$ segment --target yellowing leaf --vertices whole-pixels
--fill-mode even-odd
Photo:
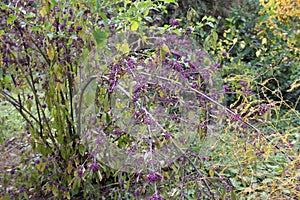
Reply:
[[[258,58],[261,53],[261,52],[260,48],[257,52],[256,50],[256,55]]]
[[[101,174],[99,170],[98,173],[98,175],[100,182],[103,178]]]
[[[52,46],[49,46],[49,48],[47,48],[47,54],[50,60],[53,60],[54,56],[54,50]]]
[[[267,44],[267,39],[265,38],[262,39],[262,44]]]
[[[159,93],[159,95],[162,99],[164,96],[164,95],[161,89],[159,89],[158,91]]]
[[[71,199],[70,193],[68,192],[64,192],[64,197],[68,199],[68,200]]]
[[[165,44],[163,44],[160,50],[160,58],[163,60],[166,56],[167,53],[170,53],[170,51],[167,45]]]
[[[53,185],[52,188],[52,193],[56,198],[58,195],[58,190],[57,186]]]
[[[236,44],[238,40],[238,38],[234,38],[233,40],[233,44]]]
[[[70,163],[69,161],[67,170],[68,174],[71,174],[73,167],[71,161]]]
[[[161,49],[163,52],[164,53],[170,53],[170,51],[167,45],[165,44],[163,44],[161,48]]]
[[[240,44],[240,46],[243,50],[245,48],[246,44],[243,40]]]
[[[130,49],[128,43],[123,43],[125,44],[117,44],[116,48],[118,48],[116,49],[124,53],[125,54],[129,53],[130,51]]]
[[[210,177],[213,177],[214,175],[214,170],[215,169],[211,168],[210,167],[209,172]]]
[[[43,2],[45,3],[45,7],[44,5],[40,11],[41,16],[43,17],[49,13],[50,11],[50,7],[48,2]]]
[[[147,43],[147,36],[143,36],[142,39],[143,42]]]
[[[47,14],[46,7],[47,6],[43,6],[41,10],[40,11],[41,16],[43,17]]]
[[[136,31],[137,30],[139,26],[138,22],[134,21],[133,23],[132,21],[131,29],[132,31]]]
[[[40,162],[38,166],[37,164],[37,167],[40,172],[44,172],[46,165],[45,163],[41,162],[41,164]]]

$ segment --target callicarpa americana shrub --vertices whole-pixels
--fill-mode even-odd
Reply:
[[[77,115],[78,131],[93,156],[108,166],[123,172],[148,173],[148,182],[154,182],[161,179],[161,175],[156,173],[161,173],[161,169],[173,165],[174,161],[183,156],[187,159],[186,150],[192,147],[196,147],[195,152],[205,154],[206,148],[217,140],[222,124],[223,109],[219,106],[223,97],[223,90],[221,80],[217,75],[218,64],[212,62],[208,55],[187,37],[172,33],[172,28],[157,35],[158,30],[151,30],[147,33],[140,34],[135,32],[129,31],[117,34],[108,39],[107,46],[98,46],[87,58],[77,78],[77,93],[74,98]],[[204,191],[211,196],[212,191],[204,180]],[[159,191],[155,186],[155,195]]]
[[[221,109],[207,98],[208,97],[218,102],[223,98],[223,88],[215,72],[218,70],[218,66],[212,62],[207,54],[186,38],[174,34],[146,35],[141,35],[131,32],[125,32],[114,36],[108,40],[108,49],[101,48],[96,52],[92,52],[86,61],[84,67],[80,71],[81,75],[78,79],[79,92],[74,101],[77,106],[79,131],[86,139],[87,144],[97,156],[99,160],[105,160],[106,164],[123,171],[135,171],[146,170],[150,162],[161,167],[175,160],[182,149],[201,141],[205,138],[211,138],[204,145],[210,145],[216,138],[221,125]]]
[[[216,68],[205,53],[194,47],[186,40],[178,38],[174,33],[168,36],[150,39],[151,45],[145,45],[149,39],[146,35],[136,41],[137,43],[123,41],[124,36],[114,35],[115,30],[125,19],[130,19],[128,13],[134,16],[139,8],[151,8],[164,9],[163,4],[155,2],[151,3],[136,2],[137,8],[131,4],[115,6],[128,8],[128,12],[120,11],[119,19],[113,19],[119,23],[114,24],[109,12],[101,12],[100,2],[86,2],[44,1],[38,2],[12,1],[7,3],[1,2],[1,18],[4,23],[4,28],[1,32],[1,97],[13,105],[27,123],[25,128],[27,141],[33,151],[21,151],[24,157],[19,169],[10,171],[17,181],[16,188],[7,190],[9,195],[30,198],[37,190],[42,195],[69,199],[73,196],[80,195],[86,197],[100,197],[110,192],[112,198],[123,193],[130,196],[130,190],[124,191],[116,187],[109,188],[105,186],[115,182],[117,173],[121,183],[129,188],[130,173],[144,172],[162,177],[159,170],[163,167],[168,167],[178,156],[175,150],[189,159],[184,149],[208,135],[210,120],[214,121],[213,113],[216,107],[204,98],[207,94],[216,99],[222,96],[217,88],[213,91],[204,87],[215,84],[212,73]],[[128,163],[120,163],[118,157],[135,152],[137,160],[144,159],[138,171],[133,165],[124,168],[119,175],[116,171]],[[155,183],[163,178],[154,178],[154,186],[146,190],[138,187],[142,183],[137,183],[132,193],[155,197],[159,195],[159,188]],[[94,70],[97,85],[89,94],[84,91],[90,84],[81,84],[90,69]],[[94,60],[97,64],[82,65],[81,59],[92,56],[94,51],[101,52],[108,55]],[[126,23],[133,32],[138,30],[140,20],[130,20]],[[212,192],[207,182],[203,180],[201,186],[207,195],[212,196]],[[112,150],[111,146],[120,148],[121,154],[107,154],[104,150]],[[86,99],[90,100],[88,94],[92,95],[92,107],[86,107]],[[173,21],[174,32],[179,22]],[[112,34],[111,41],[105,42],[109,34]],[[102,6],[112,9],[106,1]],[[176,48],[175,40],[184,50]],[[138,38],[133,34],[132,41]],[[89,143],[96,144],[92,149]],[[174,137],[179,143],[172,142]],[[132,177],[140,177],[139,173]],[[93,111],[97,115],[90,115]],[[98,137],[91,137],[98,133]],[[121,42],[116,44],[113,40]],[[191,136],[188,130],[192,130]]]
[[[17,176],[18,186],[22,192],[18,192],[17,187],[12,193],[16,195],[28,197],[31,191],[42,191],[46,194],[51,194],[60,198],[67,198],[71,195],[69,186],[72,182],[78,165],[83,162],[84,154],[84,148],[80,144],[74,123],[74,111],[72,103],[74,77],[76,76],[78,65],[78,56],[82,55],[82,50],[93,45],[91,39],[82,39],[84,34],[80,28],[80,21],[76,21],[74,13],[79,13],[75,3],[50,2],[18,1],[11,1],[7,3],[1,2],[1,22],[4,26],[0,33],[1,53],[1,80],[1,97],[13,105],[27,123],[24,128],[27,141],[35,154],[30,156],[28,151],[20,150],[21,156],[25,155]],[[89,18],[88,9],[86,6],[82,15],[81,21]]]

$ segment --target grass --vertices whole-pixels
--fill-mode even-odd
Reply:
[[[1,109],[0,118],[0,143],[4,142],[6,139],[18,136],[22,131],[25,126],[25,122],[21,116],[15,108],[7,102],[0,99],[0,111]]]

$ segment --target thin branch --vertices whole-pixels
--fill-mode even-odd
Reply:
[[[271,144],[278,150],[286,156],[289,160],[289,161],[293,161],[294,159],[290,156],[277,145],[264,135],[264,133],[256,127],[248,122],[243,120],[240,116],[238,119],[238,120],[251,128],[261,135]],[[236,113],[223,105],[205,94],[195,89],[188,85],[187,84],[187,88],[192,91],[193,91],[198,94],[205,98],[211,102],[221,107],[228,113],[234,116]],[[171,82],[178,85],[182,86],[182,84],[173,80],[160,76],[156,76],[157,78]],[[147,73],[141,72],[140,72],[141,74],[149,76],[154,76],[152,75]],[[273,131],[275,131],[274,128]]]
[[[192,166],[197,172],[201,180],[202,181],[209,192],[210,193],[206,195],[213,197],[211,198],[214,199],[215,199],[214,195],[209,185],[202,175],[202,174],[192,161],[185,153],[175,142],[171,137],[170,140],[174,147],[190,162]],[[156,120],[151,113],[149,113],[147,109],[139,104],[139,102],[135,102],[139,108],[140,107],[155,123],[163,132],[167,132]],[[124,94],[129,97],[127,98],[131,98],[130,94],[121,86],[119,85],[116,86],[125,93]],[[104,78],[108,80],[109,80],[108,77],[104,76],[101,76]]]
[[[22,111],[19,111],[23,109],[21,105],[18,104],[18,102],[15,102],[11,100],[6,97],[4,97],[6,101],[8,101],[15,109],[16,107],[16,109],[22,116],[26,121],[28,123],[32,126],[33,126],[32,123],[25,114],[26,113],[20,112]]]
[[[38,119],[31,113],[22,105],[20,105],[18,101],[12,96],[3,90],[2,89],[1,93],[4,97],[6,101],[7,100],[10,103],[20,112],[20,108],[21,109],[27,114],[35,121],[38,123]],[[30,120],[25,118],[25,120],[30,122]]]
[[[80,93],[79,106],[77,110],[76,111],[76,112],[78,115],[77,123],[78,127],[77,134],[80,135],[81,131],[81,112],[83,97],[83,95],[86,89],[91,82],[97,78],[97,76],[91,76],[89,80],[84,86],[81,90]]]

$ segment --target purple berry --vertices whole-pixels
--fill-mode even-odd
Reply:
[[[78,31],[82,30],[82,26],[77,26],[76,29]]]

